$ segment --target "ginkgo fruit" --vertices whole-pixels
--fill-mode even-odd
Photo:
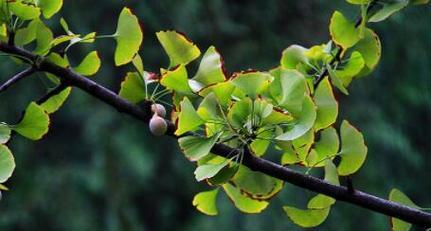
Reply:
[[[167,124],[165,120],[161,117],[156,114],[154,114],[149,123],[149,127],[152,134],[156,136],[161,136],[165,134],[167,130]]]
[[[165,117],[166,115],[166,110],[164,106],[160,104],[152,104],[151,107],[152,112],[156,114],[161,117]]]

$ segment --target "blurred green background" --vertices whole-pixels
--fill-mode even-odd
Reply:
[[[283,204],[299,204],[313,194],[288,184],[285,189],[261,215],[244,215],[234,208],[225,196],[220,197],[219,204],[220,216],[208,217],[196,212],[191,203],[194,194],[207,188],[202,184],[196,183],[193,176],[194,166],[182,156],[174,139],[151,137],[145,125],[121,114],[75,88],[72,96],[62,109],[52,117],[51,131],[44,140],[36,143],[17,137],[9,144],[16,157],[17,169],[7,185],[12,191],[4,193],[0,206],[0,230],[66,230],[70,231],[97,230],[211,231],[220,230],[302,230],[291,223],[281,209]],[[383,56],[381,64],[373,75],[353,83],[349,97],[338,95],[341,105],[340,119],[347,118],[364,133],[369,149],[369,155],[364,167],[354,178],[355,187],[386,198],[392,187],[398,187],[423,207],[431,207],[431,143],[428,129],[431,124],[431,26],[431,6],[410,8],[382,23],[370,25],[380,36],[383,46]],[[353,18],[359,12],[342,0],[331,1],[315,0],[251,0],[247,1],[207,0],[132,0],[128,1],[108,0],[66,0],[62,14],[76,33],[96,32],[109,34],[114,32],[118,15],[124,5],[130,6],[143,22],[146,37],[141,51],[147,70],[154,71],[167,66],[168,61],[155,37],[156,30],[175,29],[185,33],[204,51],[210,44],[218,47],[224,57],[229,72],[253,68],[266,70],[277,65],[282,49],[294,43],[308,46],[325,42],[329,39],[327,26],[331,13],[336,9],[341,9]],[[389,230],[389,222],[386,217],[339,201],[333,208],[327,221],[315,230]],[[0,96],[0,121],[14,122],[28,103],[43,94],[45,89],[40,75],[24,81]],[[90,49],[99,49],[105,65],[94,79],[116,91],[128,68],[113,69],[113,40],[103,40],[94,45],[85,45],[75,49],[71,58],[77,63]],[[0,63],[0,80],[4,81],[20,69],[2,57]],[[50,23],[57,33],[61,32],[57,16]]]

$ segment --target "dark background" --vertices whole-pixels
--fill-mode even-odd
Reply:
[[[68,230],[72,231],[93,230],[185,230],[189,231],[232,230],[302,230],[291,223],[282,210],[282,204],[297,204],[313,194],[288,184],[285,189],[261,215],[245,215],[236,210],[225,196],[220,197],[219,206],[220,216],[208,217],[196,212],[191,203],[194,194],[205,189],[204,185],[195,182],[193,174],[194,166],[182,156],[174,139],[150,137],[147,126],[121,114],[76,88],[64,107],[52,117],[51,131],[45,139],[39,142],[33,142],[17,137],[9,144],[16,157],[17,169],[7,184],[12,191],[4,193],[0,206],[0,230]],[[431,67],[430,63],[431,37],[431,7],[411,7],[382,23],[369,25],[380,34],[383,46],[383,58],[375,73],[352,84],[349,97],[339,95],[341,106],[340,119],[347,118],[364,133],[369,149],[369,154],[363,169],[353,178],[356,187],[385,198],[393,187],[401,189],[422,207],[431,207],[431,146],[428,133],[431,120]],[[209,45],[217,46],[224,57],[229,72],[253,68],[265,70],[276,66],[284,48],[294,43],[306,46],[324,43],[329,39],[327,27],[332,10],[341,9],[354,19],[358,11],[343,1],[303,0],[299,1],[273,0],[232,1],[222,0],[133,0],[128,1],[100,0],[65,0],[62,16],[68,21],[72,30],[82,34],[94,31],[104,34],[114,33],[118,14],[124,5],[131,7],[144,24],[145,38],[141,53],[147,70],[154,71],[167,66],[168,61],[155,37],[156,30],[174,29],[185,32],[204,52]],[[329,217],[317,230],[389,230],[389,224],[387,217],[339,201],[333,208]],[[0,121],[14,122],[28,103],[42,95],[45,89],[41,75],[26,80],[0,96]],[[89,50],[98,49],[102,55],[104,66],[94,79],[116,91],[129,68],[113,68],[113,40],[102,40],[96,44],[76,47],[71,57],[77,63]],[[0,58],[0,80],[4,81],[20,69],[7,59]],[[57,15],[50,23],[57,33],[61,32]]]

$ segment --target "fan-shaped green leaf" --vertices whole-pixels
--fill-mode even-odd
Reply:
[[[182,93],[193,93],[193,92],[189,84],[188,74],[185,66],[183,65],[178,65],[174,70],[168,71],[162,75],[160,82],[162,85],[171,90]]]
[[[212,148],[217,141],[220,136],[221,135],[214,135],[214,136],[206,138],[207,137],[203,137],[189,136],[183,137],[178,140],[180,146],[186,157],[192,161],[197,161],[205,156],[209,154]]]
[[[380,40],[376,33],[370,29],[367,28],[364,32],[364,38],[359,41],[355,46],[353,49],[361,53],[362,56],[365,62],[365,65],[361,72],[360,72],[358,76],[365,76],[371,73],[375,68],[379,62],[381,57],[381,45]]]
[[[187,132],[192,131],[196,129],[200,126],[204,124],[205,122],[198,114],[190,101],[187,97],[184,97],[180,104],[180,108],[181,110],[179,114],[178,113],[178,118],[177,129],[175,133],[177,135],[181,135]]]
[[[9,2],[8,5],[10,11],[19,18],[23,20],[30,20],[35,19],[39,17],[41,12],[39,8],[31,4],[20,1],[15,1],[13,2]]]
[[[28,27],[18,29],[15,34],[15,44],[19,46],[23,46],[28,44],[35,40],[39,23],[38,24],[38,20],[33,20],[26,26]]]
[[[45,111],[49,114],[56,112],[64,103],[67,99],[71,92],[72,88],[70,87],[69,87],[65,89],[58,94],[53,96],[47,100],[47,101],[40,105]]]
[[[239,170],[232,180],[232,183],[244,193],[248,195],[250,198],[257,199],[268,199],[272,197],[282,189],[283,183],[279,180],[262,173],[253,171],[246,167],[242,165],[239,168]]]
[[[341,159],[340,163],[338,166],[338,171],[339,175],[343,176],[350,175],[354,173],[359,170],[359,169],[363,164],[366,158],[367,152],[367,148],[364,142],[362,134],[347,121],[343,121],[341,127],[341,149],[340,153]]]
[[[224,72],[224,64],[221,56],[218,52],[215,47],[211,46],[206,52],[203,57],[198,70],[196,74],[193,79],[201,83],[205,86],[208,86],[216,83],[223,82],[227,79]]]
[[[15,163],[14,158],[11,152],[8,148],[8,147],[4,145],[0,145],[0,183],[3,183],[8,180],[11,176],[15,168]]]
[[[4,123],[0,123],[0,144],[4,144],[8,142],[11,136],[11,131],[10,127],[6,124]]]
[[[245,213],[259,213],[263,211],[269,204],[267,201],[254,200],[242,194],[241,193],[239,189],[235,187],[228,183],[223,185],[223,188],[228,196],[239,210]]]
[[[63,0],[36,0],[36,4],[40,7],[45,18],[49,19],[50,18],[58,12],[62,8],[63,4]]]
[[[273,78],[270,74],[261,72],[248,72],[246,73],[240,73],[233,77],[232,82],[232,83],[246,95],[254,99],[256,98],[258,94],[260,94],[263,89],[268,85]]]
[[[29,105],[25,111],[24,116],[20,123],[12,127],[14,131],[27,138],[33,140],[39,140],[48,132],[50,119],[48,115],[42,107],[33,102],[29,104]]]
[[[77,67],[74,68],[75,71],[80,74],[86,76],[90,76],[96,74],[100,68],[101,64],[101,61],[97,52],[98,51],[93,51],[88,54]]]
[[[302,227],[307,228],[315,227],[323,223],[326,219],[329,213],[330,209],[330,207],[322,209],[308,209],[304,210],[293,207],[288,206],[284,206],[283,208],[289,218],[296,224]]]
[[[156,34],[158,39],[165,51],[169,57],[170,61],[170,68],[174,67],[180,64],[185,65],[191,62],[200,56],[201,53],[198,47],[192,42],[182,34],[175,31],[162,31],[157,33]]]
[[[389,200],[395,202],[405,205],[410,207],[419,209],[419,206],[418,206],[407,197],[404,193],[397,189],[392,189],[389,195]],[[396,218],[391,218],[391,222],[392,230],[395,231],[409,231],[412,225],[411,224]]]
[[[200,104],[197,111],[200,117],[206,121],[211,120],[216,120],[221,119],[219,114],[219,104],[217,98],[214,93],[211,93],[204,97],[204,98]]]
[[[213,216],[218,214],[218,212],[216,204],[217,194],[218,196],[219,189],[214,189],[214,190],[202,192],[197,194],[194,198],[192,203],[199,211],[207,215],[209,215]]]
[[[315,106],[313,102],[309,96],[307,96],[304,100],[302,110],[299,114],[295,116],[295,123],[293,127],[293,128],[282,134],[277,137],[275,139],[287,141],[290,140],[294,140],[300,137],[310,130],[313,126],[316,119],[316,110]]]
[[[271,95],[277,102],[279,106],[284,108],[288,110],[291,114],[296,114],[301,112],[304,99],[306,94],[307,88],[305,77],[299,72],[295,70],[280,70],[280,76],[275,78],[272,82],[269,89]]]
[[[314,145],[314,151],[315,149],[317,156],[317,160],[316,158],[317,163],[313,163],[312,165],[316,167],[320,167],[324,165],[324,160],[328,159],[333,159],[336,155],[338,153],[339,147],[340,142],[339,139],[336,129],[332,127],[329,127],[321,131],[320,135],[320,139]]]
[[[124,8],[121,13],[118,20],[117,30],[115,34],[116,36],[117,45],[115,51],[115,64],[118,66],[126,64],[132,61],[134,57],[138,52],[140,47],[143,40],[143,33],[141,28],[137,17],[133,14],[129,8]]]
[[[339,70],[335,71],[336,76],[342,80],[344,86],[348,86],[354,77],[359,74],[364,67],[365,66],[365,62],[362,56],[359,52],[355,51],[351,55],[349,59],[345,65]]]
[[[282,68],[289,69],[297,69],[299,63],[300,64],[305,63],[307,62],[307,58],[304,54],[307,50],[307,49],[301,46],[297,45],[291,45],[283,51],[282,56],[280,63]]]
[[[199,92],[199,95],[204,96],[205,96],[213,92],[218,99],[219,103],[223,106],[227,106],[231,99],[232,93],[234,92],[235,88],[235,87],[231,81],[225,81],[227,82],[223,82],[215,84],[203,89]]]
[[[409,4],[409,0],[398,0],[394,1],[384,1],[380,3],[383,6],[379,10],[375,12],[370,16],[369,17],[368,21],[371,22],[379,22],[384,20],[391,16],[393,14],[399,11],[404,8]]]
[[[37,20],[38,25],[37,27],[36,36],[37,46],[35,50],[34,51],[35,54],[42,55],[46,55],[49,51],[51,47],[51,44],[53,40],[54,39],[53,34],[49,28],[40,20]]]
[[[331,18],[330,25],[330,33],[333,41],[345,49],[349,48],[355,45],[360,39],[360,32],[358,28],[356,28],[354,23],[348,20],[341,12],[337,11],[335,11]]]
[[[333,93],[332,87],[327,77],[325,77],[320,83],[317,88],[314,95],[314,100],[316,104],[317,108],[316,122],[314,128],[318,130],[325,128],[335,123],[338,116],[338,103]]]
[[[146,92],[145,85],[144,81],[138,73],[134,72],[129,72],[126,77],[124,81],[121,84],[121,88],[119,94],[119,96],[125,99],[130,102],[135,104],[140,102],[146,98]]]
[[[230,160],[226,159],[224,162],[217,164],[207,164],[198,166],[194,173],[197,181],[200,181],[214,177],[217,173],[218,173],[225,167],[229,164]]]

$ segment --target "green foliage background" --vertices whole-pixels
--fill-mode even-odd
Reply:
[[[17,169],[7,185],[11,190],[0,203],[0,230],[191,230],[209,231],[214,230],[301,230],[290,222],[281,209],[284,203],[293,201],[300,206],[310,193],[289,185],[264,213],[259,215],[245,215],[236,210],[224,196],[220,203],[220,216],[209,218],[196,211],[191,204],[192,196],[204,187],[194,181],[193,165],[179,152],[177,142],[169,138],[155,138],[150,136],[146,126],[123,115],[75,88],[72,96],[61,111],[54,115],[49,135],[43,141],[35,143],[16,136],[11,145],[16,157]],[[431,6],[409,8],[374,27],[381,38],[383,46],[382,62],[373,75],[353,83],[349,98],[339,94],[341,118],[347,118],[362,130],[370,150],[364,168],[353,179],[357,188],[385,197],[393,187],[399,188],[420,205],[431,207],[431,187],[429,127],[431,123],[431,54],[430,34]],[[145,36],[142,54],[147,71],[168,65],[168,61],[156,39],[155,32],[166,29],[174,29],[184,32],[204,51],[209,45],[215,45],[223,55],[229,72],[251,68],[267,69],[276,65],[284,48],[295,43],[307,46],[326,42],[329,38],[327,27],[332,10],[342,8],[354,18],[356,10],[341,0],[334,1],[312,0],[307,1],[259,0],[248,1],[198,0],[132,0],[128,1],[102,0],[93,1],[75,0],[66,2],[61,14],[74,30],[83,33],[97,31],[105,35],[114,32],[118,14],[124,5],[132,7],[143,23]],[[340,202],[333,209],[327,221],[317,230],[388,230],[389,220],[384,216]],[[41,76],[34,76],[0,95],[0,121],[15,121],[30,100],[36,99],[45,92]],[[104,65],[96,80],[117,91],[127,69],[114,69],[112,55],[113,41],[102,41],[96,45],[101,54]],[[0,58],[1,82],[17,71],[8,60]],[[92,45],[84,45],[74,51],[72,60],[79,61]],[[60,31],[59,25],[52,24],[54,28]]]

